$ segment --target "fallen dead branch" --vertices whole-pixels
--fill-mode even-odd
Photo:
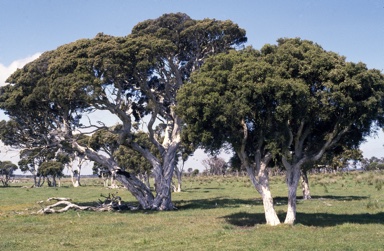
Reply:
[[[98,206],[80,206],[70,201],[73,201],[69,198],[57,197],[48,198],[46,201],[42,201],[36,202],[43,208],[36,213],[42,214],[59,213],[66,212],[71,209],[77,210],[90,211],[99,211],[97,212],[106,211],[112,211],[133,210],[137,210],[138,208],[129,204],[123,203],[120,196],[116,196],[117,192],[114,194],[108,194],[108,196],[100,195],[104,200],[99,199]],[[51,201],[57,201],[55,204],[43,206],[43,204]]]

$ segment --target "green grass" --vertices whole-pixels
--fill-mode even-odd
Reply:
[[[275,227],[266,226],[260,197],[246,177],[198,177],[184,179],[183,193],[173,193],[173,201],[180,210],[165,212],[143,211],[115,212],[102,212],[70,211],[62,214],[44,215],[32,214],[41,208],[36,202],[54,196],[72,198],[75,203],[89,205],[98,200],[101,194],[105,195],[117,190],[104,189],[98,180],[83,180],[84,187],[72,188],[67,180],[59,188],[24,188],[28,183],[0,189],[0,250],[165,250],[382,250],[384,245],[384,194],[379,184],[384,180],[384,173],[345,173],[343,174],[320,174],[310,176],[312,200],[306,201],[300,200],[300,189],[298,189],[298,202],[297,223],[293,226],[282,225]],[[272,192],[275,197],[276,209],[282,221],[285,216],[287,199],[284,177],[271,177]],[[136,203],[128,191],[121,189],[117,191],[124,201]]]

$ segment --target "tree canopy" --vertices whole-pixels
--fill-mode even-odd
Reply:
[[[8,183],[12,176],[13,176],[13,172],[18,169],[18,166],[13,163],[10,161],[0,161],[0,179],[4,187],[9,185]]]
[[[12,138],[3,134],[2,138],[9,139],[7,143],[24,148],[44,147],[75,150],[86,155],[89,159],[107,167],[112,171],[120,170],[117,174],[117,178],[138,200],[143,208],[166,210],[173,208],[169,188],[175,164],[175,159],[181,140],[180,134],[182,122],[173,110],[176,105],[176,94],[179,89],[189,78],[192,72],[198,69],[208,56],[233,49],[246,41],[245,31],[232,22],[212,19],[194,20],[184,13],[175,13],[139,23],[132,29],[132,33],[124,37],[113,37],[101,33],[92,39],[83,39],[61,46],[55,50],[43,53],[39,58],[16,71],[7,81],[9,85],[1,88],[0,99],[0,106],[10,118],[14,126],[8,128],[18,137]],[[120,128],[109,132],[115,134],[117,143],[141,154],[152,166],[156,184],[156,196],[141,182],[134,176],[121,169],[118,162],[114,156],[106,156],[81,141],[81,136],[86,130],[91,133],[101,130],[110,130],[106,121],[99,123],[86,116],[95,111],[106,111],[119,120]],[[146,127],[150,148],[136,140],[137,125]],[[163,129],[159,138],[156,129],[160,124]],[[156,150],[151,152],[153,146]]]

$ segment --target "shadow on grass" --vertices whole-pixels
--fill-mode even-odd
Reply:
[[[262,200],[260,199],[249,200],[218,197],[214,197],[216,198],[203,199],[189,200],[183,201],[185,200],[174,201],[174,202],[176,206],[179,210],[202,209],[226,208],[236,208],[245,205],[254,206],[258,205],[262,205]]]
[[[216,198],[203,199],[189,200],[185,200],[174,201],[177,208],[181,210],[198,209],[228,208],[236,208],[240,207],[244,205],[255,206],[262,206],[262,200],[261,198],[245,200],[245,199],[228,198],[220,197],[214,197]],[[365,196],[312,196],[312,200],[333,200],[346,201],[361,200],[369,198]],[[274,205],[287,205],[288,201],[287,197],[274,197]],[[302,197],[298,197],[298,204],[303,203]]]
[[[361,200],[369,198],[366,196],[334,196],[328,195],[326,196],[312,196],[311,195],[312,199],[317,200],[325,199],[330,200],[347,201]],[[302,197],[298,197],[298,199],[302,199]]]
[[[205,188],[195,187],[197,188],[188,188],[183,190],[183,192],[192,193],[196,192],[196,190],[224,190],[224,188],[215,188],[217,187],[211,188],[207,188],[203,187]],[[210,192],[208,191],[203,191],[206,192]]]
[[[335,226],[347,223],[362,224],[384,224],[384,211],[376,214],[340,214],[318,213],[297,213],[297,219],[296,224],[299,224],[307,226],[324,227],[328,227]],[[223,217],[227,222],[229,224],[239,227],[252,227],[258,224],[265,224],[266,222],[263,213],[252,214],[244,212],[239,212]],[[278,217],[283,222],[285,215],[283,214],[279,214]]]
[[[174,200],[173,203],[178,210],[212,209],[221,208],[239,208],[245,206],[263,206],[261,198],[253,199],[242,199],[219,197],[212,198],[191,200]],[[264,224],[265,222],[264,214],[249,214],[253,217],[235,217],[234,224],[235,225],[244,226],[248,227],[257,224]],[[312,200],[332,200],[349,201],[366,199],[369,197],[361,196],[312,196]],[[301,221],[300,213],[298,213],[298,223],[306,225],[310,225],[309,222],[312,222],[314,216],[319,221],[326,217],[322,214],[311,214],[309,218],[311,220],[306,220],[305,214]],[[145,210],[139,209],[137,210],[122,210],[117,212],[126,213],[145,213],[147,214],[159,212],[155,210]],[[287,205],[287,197],[274,197],[274,205]],[[91,202],[75,203],[81,206],[97,206],[98,202],[96,201]],[[131,207],[138,207],[138,203],[131,201],[125,201],[124,204],[127,204]],[[302,197],[298,197],[298,204],[303,203]],[[280,220],[284,219],[285,215],[279,215]]]

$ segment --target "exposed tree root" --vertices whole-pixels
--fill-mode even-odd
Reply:
[[[121,197],[114,194],[108,194],[109,196],[99,195],[104,198],[104,201],[100,200],[100,198],[97,206],[82,206],[72,203],[70,198],[56,197],[47,198],[46,202],[53,201],[58,201],[51,205],[45,206],[41,205],[46,201],[42,201],[36,202],[42,206],[42,209],[37,212],[38,214],[42,214],[59,213],[66,212],[71,209],[77,210],[90,211],[96,211],[100,212],[105,211],[114,211],[133,210],[137,210],[138,208],[131,205],[122,203]]]

